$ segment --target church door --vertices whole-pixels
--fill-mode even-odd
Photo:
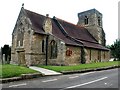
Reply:
[[[23,51],[19,51],[18,54],[18,59],[19,65],[26,65],[25,56],[25,52]]]

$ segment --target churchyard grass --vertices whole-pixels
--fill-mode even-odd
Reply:
[[[39,65],[37,66],[52,70],[59,72],[66,71],[73,71],[78,70],[89,69],[103,67],[111,66],[118,65],[120,66],[120,61],[113,61],[109,62],[99,62],[97,63],[83,64],[71,66],[52,66],[48,65],[48,66]],[[15,65],[7,64],[1,65],[0,63],[0,78],[7,78],[21,76],[22,74],[37,73],[39,72],[33,70],[26,67]]]
[[[120,67],[120,61],[112,61],[110,62],[100,62],[96,63],[84,64],[77,65],[71,66],[53,66],[47,65],[49,66],[45,66],[37,65],[40,67],[52,70],[59,72],[66,71],[73,71],[77,70],[90,69],[96,68],[105,67],[117,65],[118,66],[119,65]]]
[[[5,65],[0,65],[0,78],[7,78],[21,76],[19,75],[23,74],[36,73],[37,73],[37,72],[26,67],[15,65],[7,64],[3,64]]]

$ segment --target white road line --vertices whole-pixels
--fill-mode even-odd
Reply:
[[[72,75],[70,75],[69,79],[77,78],[77,77],[89,74],[94,73],[96,72],[87,72],[89,73],[84,73],[76,76]]]
[[[80,74],[80,76],[83,75],[91,74],[92,73],[96,73],[94,72],[90,72],[86,73]]]
[[[68,87],[64,88],[66,89],[61,89],[63,90],[71,88],[79,87],[85,85],[93,83],[99,81],[103,80],[109,77],[104,77],[93,81],[92,81],[85,83],[81,84]]]
[[[41,81],[43,82],[47,82],[59,80],[57,79],[50,79],[52,80]]]
[[[68,77],[71,79],[79,77],[80,76],[74,76],[72,77]]]
[[[12,85],[8,87],[15,87],[27,85],[26,83],[21,83],[23,84]]]
[[[76,74],[70,75],[66,75],[70,77],[78,76],[87,75],[87,74],[96,73],[94,72],[88,72],[88,73]]]

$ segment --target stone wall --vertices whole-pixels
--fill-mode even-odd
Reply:
[[[50,65],[64,65],[65,51],[65,46],[64,41],[63,43],[60,39],[56,39],[58,38],[52,35],[49,35],[48,42],[48,59],[47,64]],[[31,55],[31,60],[30,58],[31,62],[30,60],[30,65],[35,65],[39,64],[44,65],[46,64],[46,37],[45,35],[35,34],[34,34],[32,39],[31,52],[33,52],[28,55]],[[57,44],[57,58],[53,59],[50,58],[51,53],[50,48],[50,43],[53,39]],[[44,44],[44,52],[42,52],[42,40],[44,40],[45,41]]]
[[[78,20],[78,25],[83,26],[92,26],[96,24],[96,22],[95,13],[93,12],[88,11],[90,12],[79,13],[78,16],[79,22]],[[85,16],[89,17],[88,18],[88,24],[83,23],[85,22],[85,20],[84,22]]]
[[[65,65],[75,65],[80,64],[81,60],[81,48],[80,47],[72,46],[68,46],[67,44],[66,49],[67,51],[68,47],[72,52],[73,53],[69,56],[65,55]]]
[[[93,36],[98,42],[104,46],[105,46],[106,41],[105,38],[105,34],[103,30],[102,23],[102,14],[95,9],[91,9],[93,10],[89,10],[78,14],[78,18],[79,20],[77,25],[83,26],[89,31],[92,36],[93,34]],[[85,16],[87,16],[88,20],[88,24],[85,24]],[[100,26],[98,23],[98,16],[99,18],[100,22]]]
[[[92,49],[91,52],[91,62],[98,62],[99,61],[98,58],[98,50]]]
[[[48,44],[49,42],[48,49],[48,64],[53,65],[65,65],[64,61],[65,59],[65,55],[66,47],[64,42],[56,37],[52,35],[49,35],[49,40]],[[57,58],[51,59],[50,56],[51,52],[50,47],[50,43],[53,39],[57,44]]]
[[[45,65],[46,61],[46,35],[40,34],[35,33],[33,29],[32,25],[29,18],[27,18],[23,10],[22,12],[22,9],[20,13],[14,29],[12,35],[12,39],[11,56],[11,63],[14,64],[30,65],[36,65],[38,64]],[[81,63],[81,47],[67,45],[60,39],[53,35],[52,34],[52,26],[50,19],[47,17],[45,22],[44,23],[43,29],[45,29],[45,31],[48,35],[48,62],[47,60],[48,65],[76,65]],[[105,51],[100,51],[95,49],[85,48],[84,51],[85,51],[85,55],[86,63],[89,63],[93,61],[98,61],[98,59],[101,58],[102,61],[105,61],[109,59],[109,52]],[[51,47],[50,42],[54,40],[56,42],[57,46],[57,57],[53,59],[52,57],[51,59]],[[94,33],[98,34],[98,30],[96,30],[96,28],[91,27]],[[66,55],[66,52],[69,48],[71,51],[71,55]],[[92,22],[94,16],[95,15],[91,16],[91,25],[94,25],[94,22]],[[19,33],[22,37],[19,37],[18,35],[18,31]],[[99,51],[101,54],[101,56],[99,57]],[[43,46],[42,42],[44,41],[44,46]],[[97,37],[96,35],[95,37]],[[44,47],[44,49],[42,48]],[[21,32],[23,33],[20,33]]]
[[[28,19],[30,18],[27,18],[22,8],[21,11],[16,22],[16,24],[12,34],[12,40],[11,55],[11,64],[20,64],[27,65],[25,64],[29,65],[30,61],[28,60],[30,60],[30,56],[29,53],[31,53],[31,38],[33,34],[33,32],[30,20]],[[19,37],[20,32],[22,32],[22,37]],[[19,60],[22,59],[23,59],[23,61]],[[23,62],[24,60],[24,64]],[[20,57],[22,58],[19,58]]]
[[[103,61],[109,61],[110,59],[110,51],[105,51],[105,60]]]
[[[31,61],[30,65],[43,64],[45,64],[45,49],[43,53],[42,50],[42,41],[43,39],[45,43],[45,36],[43,35],[35,34],[32,36],[31,49],[31,54],[30,52],[31,57]],[[45,45],[44,46],[45,48]]]
[[[46,33],[48,33],[52,34],[52,26],[51,17],[50,19],[47,15],[44,21],[43,28],[44,29]]]
[[[96,49],[86,48],[86,63],[98,62],[109,61],[110,57],[110,53],[109,55],[110,51],[104,51]]]
[[[90,53],[91,53],[91,49],[86,48],[85,51],[85,55],[86,63],[90,63],[91,62],[91,58]]]
[[[18,17],[15,27],[13,31],[12,38],[12,42],[11,59],[11,63],[14,64],[19,64],[28,65],[28,66],[31,65],[35,65],[40,64],[44,65],[46,61],[46,35],[41,34],[37,34],[33,32],[35,31],[32,29],[32,25],[30,20],[26,16],[24,12],[24,9],[21,9],[21,11]],[[62,41],[51,35],[52,29],[52,27],[51,22],[49,17],[46,17],[43,27],[44,30],[45,28],[45,32],[50,34],[49,36],[48,49],[49,53],[48,51],[48,64],[53,65],[64,65],[64,60],[65,56],[64,56],[65,51],[64,47],[65,49],[65,44],[61,43]],[[49,48],[50,49],[49,45],[51,40],[55,40],[57,44],[58,54],[57,53],[57,58],[55,59],[50,59],[50,52]],[[19,30],[22,30],[23,32],[22,36],[24,37],[18,37]],[[44,52],[42,51],[43,45],[42,47],[42,42],[44,39]],[[20,60],[22,57],[23,61]],[[18,42],[20,42],[21,40],[22,44]],[[23,38],[23,40],[20,39]],[[21,58],[19,57],[22,56]],[[23,63],[24,61],[24,64]]]
[[[90,63],[99,61],[98,58],[98,54],[99,50],[89,48],[85,48],[85,55],[86,63]]]

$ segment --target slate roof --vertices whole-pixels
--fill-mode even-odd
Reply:
[[[64,41],[66,43],[64,44],[79,46],[83,46],[85,47],[98,49],[105,50],[110,50],[108,49],[103,46],[99,44],[98,43],[95,39],[88,31],[88,30],[83,27],[81,27],[77,25],[75,25],[66,21],[56,18],[51,18],[52,24],[52,34],[58,38]],[[35,31],[35,33],[44,34],[46,34],[43,29],[43,27],[44,21],[46,17],[42,15],[36,13],[25,9],[26,13],[28,17],[31,21],[34,29]]]
[[[45,34],[45,33],[43,29],[43,23],[45,19],[45,16],[41,15],[31,11],[25,9],[26,13],[28,17],[31,21],[34,29],[36,33]]]
[[[95,38],[91,36],[91,35],[86,28],[76,25],[73,24],[60,19],[57,19],[59,22],[64,28],[67,33],[71,36],[77,39],[88,41],[96,43],[96,42]]]
[[[54,35],[59,38],[63,40],[65,43],[69,45],[82,46],[82,44],[78,44],[78,43],[73,41],[68,38],[66,38],[68,37],[64,35],[56,24],[52,18],[52,27],[53,31],[52,29],[53,36]]]

